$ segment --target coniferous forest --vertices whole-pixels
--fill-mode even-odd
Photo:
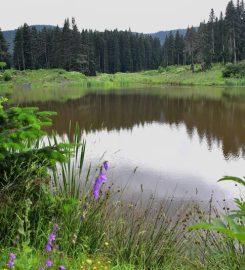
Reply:
[[[17,69],[22,70],[27,69],[50,68],[62,68],[69,71],[80,71],[87,75],[95,75],[95,71],[107,73],[126,72],[131,72],[158,68],[160,61],[161,45],[159,39],[154,39],[150,36],[141,34],[135,34],[129,31],[117,31],[119,30],[101,32],[84,30],[80,33],[73,18],[71,25],[67,18],[62,29],[58,27],[54,28],[43,28],[43,30],[38,32],[35,27],[29,27],[26,23],[17,30],[14,45],[13,66]]]
[[[105,73],[128,72],[134,72],[144,70],[156,69],[160,66],[195,64],[200,64],[203,70],[210,68],[212,64],[219,62],[224,63],[231,62],[236,63],[241,60],[245,59],[245,12],[244,1],[238,0],[235,5],[232,0],[227,5],[225,14],[221,13],[218,18],[212,8],[208,21],[200,23],[199,27],[189,27],[183,37],[178,30],[175,34],[172,32],[166,37],[164,44],[160,44],[160,40],[149,35],[134,33],[130,31],[121,31],[117,30],[111,31],[106,30],[103,32],[88,30],[79,31],[74,18],[70,21],[66,18],[63,28],[57,27],[45,27],[40,31],[25,24],[19,28],[17,30],[14,42],[14,51],[12,57],[8,52],[6,43],[4,40],[2,32],[0,32],[0,62],[5,62],[18,70],[48,68],[62,68],[69,71],[79,71],[87,75],[95,75],[96,71]]]
[[[236,6],[231,0],[227,5],[225,15],[221,12],[218,19],[213,9],[211,10],[208,21],[200,23],[199,28],[192,27],[188,27],[185,36],[181,36],[178,31],[174,36],[171,32],[168,37],[167,37],[163,46],[161,63],[165,66],[171,65],[188,64],[193,64],[197,63],[202,64],[203,69],[209,68],[214,63],[224,63],[231,62],[236,63],[241,60],[245,59],[245,12],[244,1],[237,0]]]

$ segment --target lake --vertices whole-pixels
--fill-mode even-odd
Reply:
[[[42,110],[56,111],[58,114],[54,119],[53,129],[62,137],[67,136],[70,122],[79,123],[87,142],[86,162],[92,162],[94,167],[104,160],[108,160],[111,166],[110,175],[110,180],[122,186],[127,185],[128,192],[134,194],[140,193],[142,188],[148,193],[153,192],[160,198],[172,194],[177,198],[183,199],[198,198],[202,200],[208,200],[213,190],[217,199],[230,198],[239,192],[233,183],[217,183],[218,179],[225,175],[244,176],[245,168],[245,89],[214,88],[210,87],[203,88],[179,87],[164,87],[160,88],[96,91],[82,92],[74,98],[58,100],[60,95],[69,93],[69,89],[54,90],[53,98],[41,102],[34,99],[24,102],[20,98],[34,95],[25,90],[24,94],[18,93],[17,98],[13,96],[13,102],[20,103],[30,106],[37,106]]]

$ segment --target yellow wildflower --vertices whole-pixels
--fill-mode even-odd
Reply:
[[[91,265],[93,263],[91,259],[87,259],[86,262],[87,264]]]

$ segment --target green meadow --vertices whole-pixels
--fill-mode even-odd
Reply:
[[[211,69],[204,72],[200,70],[200,66],[196,65],[195,68],[195,72],[191,71],[190,66],[173,66],[156,70],[146,71],[134,73],[99,74],[94,77],[86,76],[78,72],[69,72],[57,69],[52,69],[28,70],[24,71],[8,70],[3,73],[0,73],[0,91],[13,91],[16,89],[36,89],[40,88],[44,89],[48,89],[56,87],[65,87],[68,85],[78,86],[82,89],[92,89],[101,88],[105,89],[126,88],[148,86],[175,85],[192,86],[241,86],[245,85],[245,79],[241,78],[224,78],[222,75],[222,71],[225,67],[220,64],[216,64]],[[5,81],[5,77],[4,73],[8,75],[8,77]]]

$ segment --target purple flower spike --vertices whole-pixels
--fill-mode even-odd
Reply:
[[[53,233],[50,234],[48,239],[49,243],[52,243],[52,241],[55,241],[56,237],[57,236]]]
[[[16,258],[16,254],[14,253],[10,253],[9,256],[10,261],[11,260],[15,260]]]
[[[102,184],[106,182],[107,181],[107,177],[105,173],[104,175],[103,173],[99,176],[98,176],[95,182],[94,187],[93,194],[95,199],[97,200],[99,197],[100,187],[101,189]]]
[[[51,252],[52,250],[52,244],[50,243],[48,243],[45,248],[46,252]]]
[[[103,164],[105,170],[107,171],[109,169],[109,165],[108,161],[105,161]]]
[[[12,261],[10,260],[7,265],[9,268],[15,267],[14,266],[14,261]]]
[[[50,257],[46,263],[46,266],[49,267],[51,267],[53,263],[51,259]]]
[[[61,265],[59,268],[59,270],[66,270],[65,266]]]
[[[44,270],[44,267],[41,266],[39,269],[40,270]]]

